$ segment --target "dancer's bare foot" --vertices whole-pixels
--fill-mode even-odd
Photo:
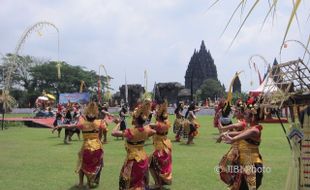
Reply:
[[[84,185],[82,184],[78,184],[75,186],[79,189],[83,189],[84,187]]]
[[[152,185],[148,188],[151,190],[160,190],[163,189],[159,186],[161,185],[156,184]]]
[[[195,143],[192,141],[188,141],[186,144],[188,145],[193,144]]]

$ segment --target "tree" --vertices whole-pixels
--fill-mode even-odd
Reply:
[[[36,97],[40,94],[39,92],[35,92],[33,86],[32,81],[32,77],[30,72],[30,68],[34,66],[43,64],[46,60],[27,55],[25,56],[21,56],[17,55],[16,62],[17,66],[16,69],[12,74],[10,80],[10,92],[11,96],[15,98],[16,102],[16,104],[22,107],[28,107],[30,102],[34,101]],[[13,54],[6,54],[6,55],[2,57],[2,62],[0,68],[3,72],[1,72],[1,78],[4,83],[5,80],[7,76],[8,75],[6,75],[11,67],[13,67],[12,62],[13,58]],[[5,85],[3,82],[3,88]]]
[[[84,68],[80,66],[74,66],[70,65],[65,62],[61,62],[61,77],[62,78],[58,79],[57,74],[57,66],[58,62],[51,61],[45,64],[35,66],[30,69],[30,72],[32,76],[32,83],[35,91],[40,92],[44,90],[50,93],[59,95],[59,93],[68,93],[79,92],[81,83],[81,81],[84,81],[86,87],[86,91],[90,92],[95,98],[97,93],[98,87],[98,76],[94,70],[88,71]],[[106,85],[106,77],[100,75],[100,78],[104,86]],[[111,77],[108,78],[111,79]]]
[[[247,99],[248,98],[248,94],[244,92],[239,93],[241,92],[234,92],[233,94],[232,103],[235,104],[238,99],[240,99],[245,102]]]
[[[78,92],[80,91],[81,81],[84,81],[85,87],[83,90],[90,92],[93,98],[97,99],[98,83],[99,77],[94,70],[89,71],[83,67],[70,65],[64,62],[61,63],[61,78],[58,80],[57,73],[57,66],[58,62],[44,60],[29,56],[18,56],[16,62],[18,66],[11,79],[12,86],[10,92],[12,97],[13,97],[17,100],[17,104],[22,107],[28,107],[29,105],[33,105],[37,97],[42,94],[43,90],[49,93],[56,94],[67,92],[67,93]],[[5,79],[5,74],[12,65],[11,60],[13,56],[12,54],[8,54],[2,58],[2,63],[0,69],[4,71],[1,73],[1,79]],[[111,89],[107,84],[107,76],[100,76],[100,81],[105,88]],[[101,94],[106,94],[103,88],[101,88]],[[108,76],[110,81],[113,77]]]
[[[218,80],[210,79],[206,79],[208,80],[205,80],[196,93],[196,97],[201,100],[206,100],[204,99],[209,98],[213,99],[215,98],[222,97],[225,93],[225,92],[222,85],[221,84]]]
[[[11,110],[16,103],[16,100],[8,93],[10,92],[6,90],[2,90],[0,98],[0,103],[2,107],[1,106],[2,116],[2,130],[3,130],[4,114],[7,112],[11,111]]]
[[[11,82],[12,86],[18,89],[26,90],[26,91],[30,89],[31,83],[30,85],[31,80],[31,76],[29,72],[30,68],[34,66],[43,64],[46,60],[41,59],[27,55],[25,56],[20,56],[18,55],[16,59],[16,64],[18,65],[16,69],[12,74],[11,78]],[[12,65],[13,54],[5,54],[7,55],[2,58],[2,65],[0,66],[2,71],[5,73],[1,73],[1,77],[4,81],[6,76],[5,72],[6,73]]]

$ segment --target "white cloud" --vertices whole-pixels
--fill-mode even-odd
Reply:
[[[247,63],[250,56],[254,54],[262,54],[270,63],[278,55],[281,42],[291,6],[288,2],[278,9],[278,15],[273,26],[270,18],[267,22],[265,28],[260,32],[261,23],[266,13],[265,5],[257,8],[240,33],[231,49],[226,51],[240,24],[239,15],[235,18],[221,39],[219,37],[236,5],[233,1],[223,1],[208,11],[210,3],[202,0],[194,1],[178,0],[135,0],[129,1],[115,0],[111,1],[105,0],[97,0],[39,1],[2,0],[0,8],[0,27],[2,32],[0,36],[0,52],[5,53],[13,51],[20,36],[27,27],[41,20],[48,20],[55,24],[60,30],[60,59],[67,61],[69,64],[85,66],[90,69],[97,70],[100,64],[104,64],[108,71],[114,78],[111,82],[115,90],[123,83],[126,70],[128,83],[138,83],[143,84],[143,73],[146,68],[149,74],[149,88],[156,82],[176,81],[184,83],[184,77],[187,65],[195,49],[199,49],[201,40],[204,40],[214,59],[217,66],[219,79],[227,86],[235,71],[244,69],[246,74],[242,76],[244,91],[251,88],[248,83],[251,74]],[[22,53],[54,59],[57,58],[56,34],[52,29],[44,28],[44,34],[41,38],[34,34],[26,41]],[[306,42],[310,30],[303,16],[309,12],[309,3],[303,1],[304,5],[301,9],[300,22],[303,27],[301,36],[294,23],[287,39],[299,39]],[[288,48],[283,51],[283,61],[300,56],[300,46],[290,43]]]

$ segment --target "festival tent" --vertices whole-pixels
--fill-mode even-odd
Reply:
[[[253,90],[250,90],[249,95],[252,96],[256,97],[261,95],[262,94],[266,95],[270,97],[274,96],[274,93],[276,93],[280,91],[280,90],[277,86],[272,78],[268,77],[267,76],[257,89]],[[266,117],[260,122],[263,123],[280,123],[278,122],[286,123],[288,122],[287,118],[278,118],[272,117],[272,115],[271,114],[269,118],[266,114]],[[284,114],[287,115],[287,114],[288,113]],[[280,120],[282,121],[279,121]]]
[[[249,94],[254,96],[258,96],[262,93],[269,93],[279,91],[279,89],[273,80],[273,79],[267,76],[257,89],[251,90],[250,89]]]

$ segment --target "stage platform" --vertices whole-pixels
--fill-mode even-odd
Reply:
[[[47,128],[53,128],[53,123],[55,119],[55,117],[38,118],[24,117],[20,117],[16,118],[4,118],[4,121],[7,122],[23,122],[26,126],[30,127]],[[1,117],[0,122],[2,122],[2,118]]]

